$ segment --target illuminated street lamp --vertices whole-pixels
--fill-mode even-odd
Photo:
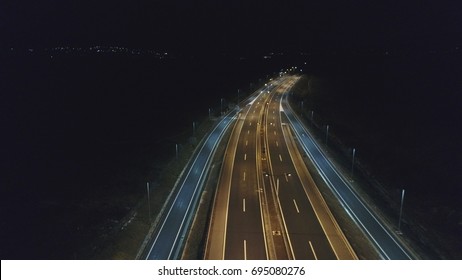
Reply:
[[[147,182],[147,191],[148,207],[148,211],[149,223],[151,223],[151,214],[150,199],[149,186],[149,182]]]
[[[352,178],[354,173],[354,169],[355,153],[356,152],[355,148],[353,148],[352,153],[352,162],[351,173]]]
[[[401,196],[401,201],[399,217],[398,228],[398,233],[401,234],[401,224],[402,212],[404,201],[404,199],[405,189],[402,189]]]
[[[223,114],[223,103],[224,99],[222,97],[221,99],[221,114]]]

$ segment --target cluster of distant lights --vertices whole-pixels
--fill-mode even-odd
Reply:
[[[57,47],[41,49],[37,50],[32,48],[27,49],[28,53],[41,52],[43,51],[56,54],[60,53],[67,54],[86,54],[90,53],[113,54],[119,54],[142,55],[151,55],[156,57],[160,59],[165,58],[172,58],[171,54],[165,52],[161,52],[154,50],[150,50],[132,49],[124,47],[112,46],[101,46],[81,47],[59,46]],[[10,48],[10,51],[16,51],[16,48]]]
[[[303,72],[303,70],[302,69],[295,66],[293,66],[293,67],[285,69],[281,69],[279,73],[279,76],[281,76],[285,75],[289,73],[293,73],[297,71],[297,68],[299,72]],[[306,63],[308,62],[304,62],[304,65],[308,64]]]
[[[72,52],[76,51],[77,52],[84,52],[105,53],[109,53],[118,54],[116,53],[125,54],[131,54],[136,55],[147,54],[156,56],[160,58],[167,57],[169,53],[165,52],[160,52],[153,50],[130,49],[125,47],[109,46],[110,47],[100,46],[91,46],[93,47],[84,48],[62,47],[52,49],[56,51]]]

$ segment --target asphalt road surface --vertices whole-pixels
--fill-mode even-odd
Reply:
[[[177,259],[181,256],[182,246],[197,205],[206,175],[209,169],[210,161],[224,133],[228,127],[233,121],[234,117],[237,112],[234,110],[223,118],[213,130],[197,152],[194,159],[186,171],[179,185],[179,189],[168,207],[166,213],[163,218],[160,227],[156,232],[147,254],[146,259],[158,259],[162,260],[173,259]]]
[[[228,145],[217,191],[207,245],[205,258],[210,259],[355,259],[356,256],[335,221],[304,165],[299,152],[293,140],[292,132],[285,122],[285,116],[282,111],[281,102],[283,94],[287,92],[296,81],[297,77],[285,76],[273,82],[261,91],[260,95],[243,109],[235,126]]]
[[[302,144],[304,150],[314,163],[324,180],[335,193],[346,209],[374,244],[384,259],[402,260],[413,259],[409,253],[398,240],[393,233],[382,224],[373,213],[362,201],[356,194],[349,185],[347,181],[334,167],[314,140],[309,132],[293,112],[288,104],[286,95],[281,104],[296,135]]]

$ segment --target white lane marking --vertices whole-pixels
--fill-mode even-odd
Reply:
[[[288,178],[288,177],[287,173],[284,173],[284,175],[287,183],[289,181]]]
[[[311,241],[309,241],[309,245],[314,256],[315,260],[319,260],[318,259],[313,246]]]
[[[252,122],[249,122],[249,126],[253,125],[252,124]]]
[[[247,180],[246,179],[246,173],[244,170],[243,175],[243,181]]]
[[[245,146],[248,146],[248,140],[245,141]]]
[[[248,155],[244,154],[244,160],[246,160],[247,156]]]
[[[276,141],[276,146],[279,147],[278,141]]]
[[[296,199],[293,199],[294,205],[296,209],[297,213],[300,213],[298,206],[295,200]]]
[[[246,209],[245,198],[243,198],[243,212],[246,212]]]
[[[250,130],[249,129],[247,134],[250,134]]]
[[[273,115],[275,112],[275,110],[273,110]]]
[[[279,154],[279,158],[281,162],[283,161],[282,158],[281,154]]]
[[[274,135],[277,135],[277,133],[278,132],[274,131]]]
[[[244,260],[247,260],[247,247],[246,249],[247,245],[246,247],[246,241],[245,239],[243,243],[244,253]]]

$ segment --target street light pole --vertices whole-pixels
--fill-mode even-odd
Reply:
[[[352,162],[351,175],[353,178],[354,170],[355,154],[356,151],[355,148],[353,148],[352,153]]]
[[[328,138],[329,126],[330,125],[327,125],[326,132],[326,142],[325,140],[326,144],[327,145]]]
[[[401,198],[401,203],[399,216],[398,231],[400,234],[401,232],[400,228],[401,226],[402,211],[403,207],[404,199],[405,189],[402,189]]]
[[[148,205],[148,209],[149,223],[151,223],[151,214],[150,199],[149,186],[149,182],[147,182],[147,193]]]
[[[220,113],[222,116],[223,112],[223,98],[221,98],[221,109]]]

